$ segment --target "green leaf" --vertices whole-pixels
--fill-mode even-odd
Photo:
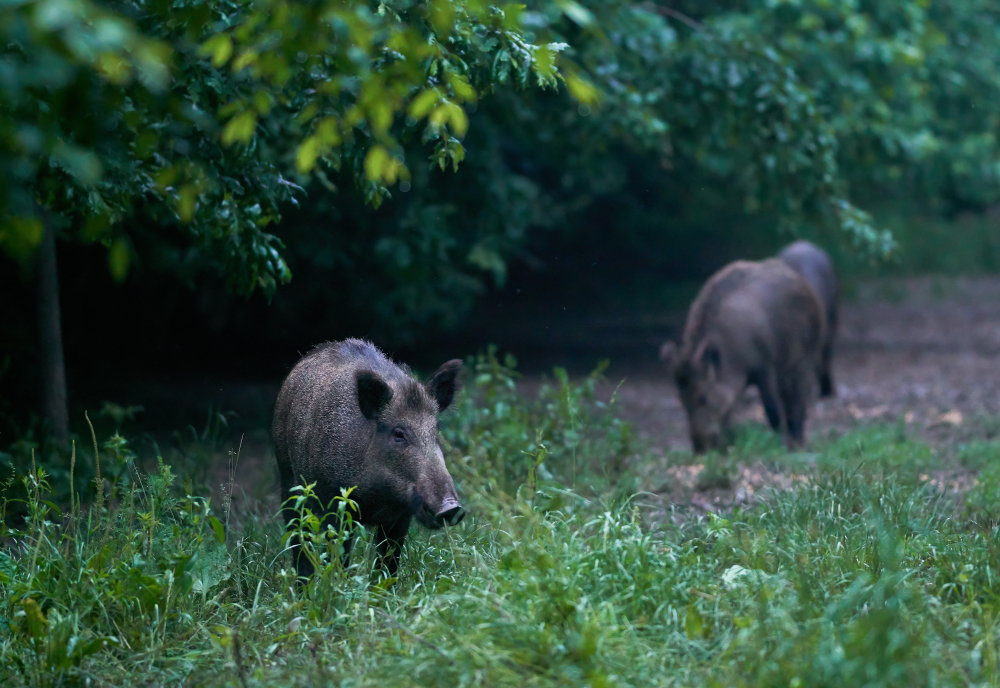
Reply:
[[[414,98],[409,107],[408,114],[416,119],[422,119],[438,101],[440,98],[440,93],[435,87],[424,91]]]
[[[48,623],[43,612],[37,602],[31,598],[27,598],[22,603],[27,622],[29,635],[37,641],[47,637],[48,633]]]
[[[271,97],[265,90],[259,90],[254,95],[254,102],[259,114],[265,116],[270,112],[272,104]]]
[[[235,142],[249,143],[254,133],[257,122],[257,113],[249,110],[238,115],[229,121],[223,131],[222,138],[222,144],[228,146]]]
[[[558,4],[565,15],[580,26],[590,26],[595,20],[592,12],[573,0],[560,0]]]
[[[197,187],[189,184],[181,187],[177,204],[177,210],[181,220],[186,223],[190,222],[193,219],[196,208],[196,203],[198,195]]]
[[[199,49],[199,55],[203,56],[211,56],[211,62],[214,67],[218,68],[225,64],[230,58],[233,52],[233,45],[232,40],[229,35],[223,33],[214,36],[205,41]]]
[[[238,72],[246,68],[257,63],[259,56],[257,53],[251,50],[244,50],[234,61],[232,67],[233,72]]]
[[[388,151],[382,145],[375,145],[369,151],[364,162],[365,176],[371,181],[381,181],[386,175],[386,166],[391,164]]]
[[[231,628],[221,625],[216,625],[207,630],[210,636],[220,647],[225,648],[229,647],[232,643],[233,639],[233,631]]]
[[[450,0],[431,0],[428,4],[428,12],[430,21],[436,32],[440,35],[446,35],[453,26],[455,13]]]
[[[467,256],[467,260],[472,264],[485,271],[492,272],[495,281],[498,285],[502,285],[506,276],[506,264],[502,257],[493,249],[479,242],[472,248]]]
[[[12,217],[5,220],[0,219],[0,248],[12,258],[18,261],[24,261],[33,256],[42,239],[44,228],[42,223],[39,219],[30,217]]]
[[[220,544],[224,544],[226,539],[224,527],[222,523],[215,516],[209,515],[208,520],[215,534],[216,539]]]
[[[295,122],[300,125],[306,123],[316,115],[319,109],[317,103],[309,103],[295,118]]]
[[[526,8],[525,5],[516,3],[504,4],[501,9],[503,13],[502,24],[504,28],[509,31],[513,31],[520,28],[521,16]]]
[[[296,153],[296,168],[300,174],[306,174],[314,168],[319,155],[320,146],[320,142],[317,136],[312,136],[301,143]]]
[[[704,625],[704,621],[702,616],[693,601],[689,604],[684,623],[685,633],[690,640],[701,639],[703,635]]]
[[[469,102],[474,102],[477,98],[477,94],[474,88],[470,85],[465,77],[459,74],[449,74],[448,79],[453,91],[459,99]]]
[[[600,97],[599,91],[595,88],[591,82],[573,73],[569,73],[566,77],[566,85],[572,97],[582,104],[590,106],[596,105]]]
[[[91,151],[60,139],[54,147],[52,153],[52,160],[61,166],[78,180],[82,186],[90,186],[98,182],[103,174],[103,167],[99,157]]]
[[[63,516],[63,512],[61,508],[53,502],[49,500],[42,500],[42,502],[56,513],[60,518]]]
[[[124,281],[128,273],[131,257],[127,240],[123,237],[119,236],[114,241],[109,249],[108,256],[108,263],[110,272],[114,280],[120,284]]]
[[[113,52],[103,52],[98,57],[98,66],[104,77],[114,84],[121,85],[127,84],[131,77],[131,64],[122,56]]]
[[[106,647],[120,647],[120,642],[117,637],[109,636],[98,636],[78,646],[78,651],[80,657],[87,657],[95,654]]]
[[[463,137],[467,131],[468,127],[468,118],[464,110],[459,105],[452,103],[448,103],[446,107],[448,108],[448,117],[451,124],[452,131],[459,137]]]
[[[374,588],[379,591],[384,592],[394,585],[397,581],[397,577],[388,577],[381,580],[375,584]]]
[[[339,129],[339,120],[335,117],[331,116],[324,119],[317,125],[315,132],[315,137],[321,142],[324,147],[333,147],[337,146],[341,143],[341,139]]]

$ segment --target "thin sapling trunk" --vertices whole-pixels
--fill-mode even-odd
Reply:
[[[53,438],[62,445],[68,444],[68,419],[67,390],[62,337],[55,235],[47,214],[42,213],[44,231],[37,264],[38,296],[39,348],[42,390],[42,415],[49,422]]]

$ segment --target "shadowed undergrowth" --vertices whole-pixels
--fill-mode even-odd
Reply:
[[[114,457],[105,504],[70,503],[63,467],[41,465],[13,476],[5,494],[5,546],[0,555],[0,679],[7,685],[227,685],[616,686],[698,685],[757,686],[997,684],[1000,536],[993,516],[1000,512],[1000,443],[980,439],[958,448],[957,460],[979,480],[963,497],[945,492],[927,473],[953,458],[908,437],[900,427],[873,427],[815,441],[810,455],[785,455],[769,434],[743,428],[728,456],[714,457],[713,471],[724,476],[731,465],[753,461],[809,472],[809,480],[721,516],[690,511],[681,519],[655,518],[635,470],[650,459],[614,414],[614,406],[594,398],[595,376],[573,384],[560,370],[535,400],[518,396],[513,361],[501,362],[491,353],[474,361],[474,379],[442,429],[449,466],[470,514],[461,526],[434,533],[414,528],[394,586],[374,566],[374,547],[363,533],[349,569],[339,563],[344,532],[323,532],[306,508],[298,524],[320,568],[313,580],[296,587],[279,521],[263,511],[214,504],[161,460],[136,455],[119,435],[101,455]],[[77,470],[94,458],[78,450]],[[350,514],[350,494],[338,503]]]

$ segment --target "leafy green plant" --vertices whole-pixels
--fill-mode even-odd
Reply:
[[[633,450],[630,426],[614,416],[614,398],[607,402],[597,399],[595,387],[607,364],[602,364],[579,384],[571,382],[565,369],[555,368],[555,381],[542,384],[534,401],[526,399],[516,390],[516,361],[510,354],[501,362],[493,346],[487,352],[468,362],[468,366],[473,372],[475,387],[459,401],[456,412],[449,414],[442,427],[442,436],[462,454],[461,465],[488,479],[494,488],[510,494],[532,475],[532,480],[555,481],[572,487],[577,485],[577,476],[583,480],[581,487],[595,480],[597,485],[618,479],[625,470],[627,461]]]

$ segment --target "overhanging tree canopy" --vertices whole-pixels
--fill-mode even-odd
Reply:
[[[525,42],[513,12],[476,1],[372,4],[361,2],[121,2],[106,6],[79,0],[29,0],[0,10],[0,39],[5,46],[0,64],[0,154],[2,239],[9,252],[23,252],[40,237],[35,202],[64,217],[78,219],[73,233],[109,244],[111,272],[123,277],[128,266],[129,244],[118,223],[140,206],[162,224],[183,224],[193,246],[213,260],[237,291],[248,293],[258,287],[269,293],[290,277],[277,240],[267,229],[278,219],[280,203],[293,200],[305,175],[325,176],[324,167],[350,170],[376,206],[394,182],[408,176],[392,126],[403,115],[409,127],[420,127],[438,166],[457,166],[464,154],[459,140],[469,124],[462,105],[498,83],[556,85],[556,48]],[[570,74],[569,85],[582,98],[592,97],[580,80]]]
[[[469,152],[462,175],[445,176],[414,169],[413,192],[373,214],[358,200],[313,193],[308,208],[315,220],[281,228],[297,266],[312,265],[317,284],[335,286],[300,295],[314,312],[317,301],[328,300],[331,315],[354,303],[354,311],[391,324],[386,335],[414,334],[432,325],[453,324],[490,282],[503,283],[509,261],[523,255],[531,233],[547,226],[575,233],[593,219],[595,204],[615,209],[601,220],[604,240],[620,252],[626,244],[642,244],[644,256],[670,253],[672,240],[686,241],[677,214],[700,214],[703,225],[728,222],[733,214],[695,206],[721,200],[780,219],[787,229],[839,233],[862,254],[882,256],[893,242],[861,209],[889,197],[921,202],[928,212],[983,207],[1000,199],[996,134],[1000,104],[1000,74],[994,57],[1000,47],[998,4],[976,0],[931,4],[907,0],[869,1],[637,2],[589,0],[578,5],[532,2],[519,16],[525,39],[568,46],[560,53],[584,71],[601,94],[599,106],[570,103],[556,92],[533,90],[510,97],[503,91],[480,104],[465,142]],[[414,142],[410,159],[419,166],[420,150]]]
[[[36,200],[77,222],[81,237],[109,244],[112,272],[123,276],[131,251],[118,223],[141,203],[159,222],[183,224],[193,246],[216,265],[239,292],[274,288],[289,277],[279,243],[268,228],[308,174],[330,187],[327,170],[348,169],[377,206],[395,181],[408,177],[401,143],[417,127],[439,167],[455,167],[466,154],[460,141],[469,123],[464,106],[501,83],[555,85],[560,52],[585,71],[597,91],[572,71],[565,75],[573,93],[597,116],[580,125],[590,139],[576,157],[617,139],[668,158],[688,157],[704,170],[739,181],[750,207],[771,206],[790,222],[832,217],[863,244],[885,250],[890,243],[849,200],[852,179],[890,184],[904,177],[975,204],[996,200],[996,173],[997,9],[987,0],[965,0],[940,6],[913,0],[883,2],[805,1],[638,3],[615,0],[494,6],[479,2],[122,2],[105,5],[79,0],[31,0],[1,9],[4,50],[0,67],[3,242],[10,253],[24,252],[39,235],[32,210]]]

